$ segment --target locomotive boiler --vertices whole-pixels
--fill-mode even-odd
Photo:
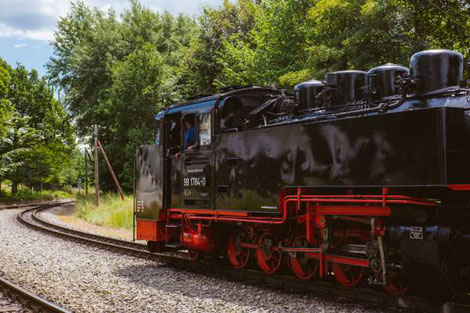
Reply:
[[[237,269],[254,263],[263,271],[273,274],[286,266],[302,280],[333,277],[343,286],[352,287],[362,284],[383,286],[386,291],[399,295],[405,292],[449,292],[468,288],[470,277],[470,91],[464,78],[464,58],[459,52],[445,50],[429,50],[413,54],[409,68],[393,64],[382,65],[367,71],[349,70],[328,73],[323,81],[313,80],[298,84],[291,95],[280,89],[251,86],[229,89],[222,93],[167,107],[157,114],[158,134],[156,144],[138,147],[136,156],[135,209],[137,239],[147,240],[150,251],[185,249],[193,259],[206,255],[222,256]],[[189,126],[196,128],[194,145],[186,147]]]

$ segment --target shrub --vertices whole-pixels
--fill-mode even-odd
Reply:
[[[77,195],[75,215],[87,221],[95,224],[119,228],[132,229],[133,221],[133,198],[129,196],[125,197],[124,201],[120,199],[119,195],[115,194],[104,194],[100,196],[100,203],[99,207],[95,207],[94,196],[90,194],[87,196]]]

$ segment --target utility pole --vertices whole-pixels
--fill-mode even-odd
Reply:
[[[87,197],[88,193],[88,162],[87,151],[86,147],[84,152],[85,164],[85,194]]]
[[[108,168],[111,174],[113,180],[117,188],[119,193],[122,200],[124,200],[124,195],[120,185],[110,163],[109,162],[103,147],[100,141],[98,140],[99,147],[101,151]]]
[[[98,163],[98,125],[94,125],[94,178],[95,194],[95,198],[96,206],[99,206],[99,184]]]

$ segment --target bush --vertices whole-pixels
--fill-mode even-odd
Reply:
[[[73,198],[73,194],[68,192],[59,190],[55,191],[49,190],[36,191],[29,189],[20,189],[15,195],[8,190],[2,190],[0,193],[0,200],[20,200],[22,201],[27,200],[47,200],[60,199]]]
[[[133,198],[129,196],[125,197],[124,202],[120,198],[118,194],[105,194],[100,196],[100,203],[99,207],[95,207],[94,196],[91,194],[87,196],[77,195],[75,215],[87,221],[95,224],[119,228],[132,229],[133,221]]]

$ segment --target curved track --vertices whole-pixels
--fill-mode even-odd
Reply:
[[[7,298],[12,298],[13,302],[15,302],[23,308],[19,309],[20,310],[24,309],[29,310],[32,312],[48,312],[67,313],[72,312],[55,304],[34,294],[11,282],[1,277],[0,278],[0,292],[7,295]],[[57,205],[52,202],[37,204],[24,204],[5,206],[0,207],[0,210],[9,209],[16,209],[28,207],[35,207],[49,205]],[[13,312],[17,309],[12,309]]]
[[[7,294],[14,294],[15,301],[18,298],[18,302],[24,307],[31,310],[33,312],[48,312],[67,313],[71,312],[34,294],[29,292],[13,283],[2,278],[0,278],[0,291],[5,290]],[[10,312],[9,310],[4,312]]]
[[[33,203],[14,204],[12,205],[0,206],[0,210],[7,209],[18,209],[30,207],[36,207],[42,205],[54,203],[52,201],[51,202]]]
[[[176,268],[184,270],[201,272],[207,275],[213,275],[262,284],[281,287],[299,292],[313,292],[317,294],[340,296],[356,300],[365,301],[384,306],[409,307],[416,311],[453,313],[470,312],[470,306],[465,304],[450,302],[444,303],[430,303],[419,297],[404,297],[398,298],[382,291],[368,288],[347,288],[325,281],[303,281],[288,275],[270,275],[256,270],[246,269],[236,269],[227,265],[220,259],[192,261],[183,253],[150,253],[143,244],[96,235],[53,224],[41,218],[39,213],[53,207],[71,202],[58,203],[41,205],[21,212],[18,216],[18,220],[25,225],[40,231],[56,236],[81,243],[140,258],[150,259],[163,262]]]
[[[44,210],[60,205],[72,203],[70,202],[64,202],[59,204],[51,204],[43,205],[22,211],[18,216],[19,221],[28,227],[60,237],[89,245],[95,246],[116,252],[128,254],[136,257],[152,259],[160,261],[174,261],[173,257],[166,254],[154,253],[150,253],[145,245],[133,242],[106,237],[79,231],[50,223],[40,217],[38,213]]]

